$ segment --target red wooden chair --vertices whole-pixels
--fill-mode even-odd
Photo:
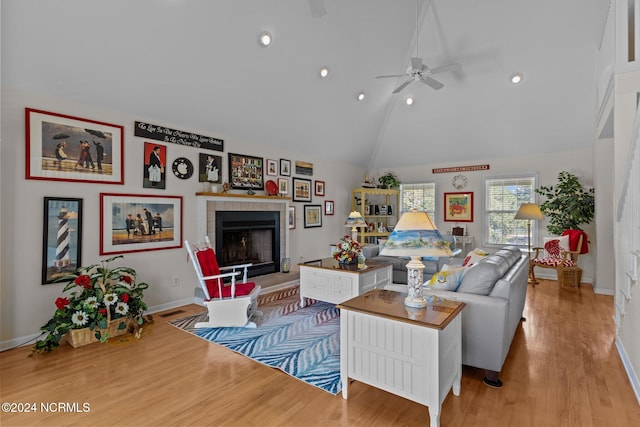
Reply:
[[[215,253],[207,236],[206,243],[201,249],[185,240],[185,245],[199,281],[205,296],[204,303],[208,310],[208,321],[196,323],[195,328],[214,327],[257,327],[251,319],[254,315],[261,315],[257,308],[257,298],[262,288],[253,282],[247,282],[247,268],[253,264],[247,264],[219,267],[217,262]],[[243,273],[243,281],[236,284],[236,276]],[[224,283],[224,278],[231,278],[230,283]],[[222,273],[229,270],[230,272]]]

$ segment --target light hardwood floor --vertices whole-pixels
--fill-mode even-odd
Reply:
[[[76,350],[66,345],[47,355],[29,359],[30,347],[25,347],[0,354],[1,402],[36,403],[38,413],[0,413],[0,425],[58,426],[69,425],[94,426],[183,426],[428,426],[429,422],[427,407],[356,382],[349,386],[349,401],[330,394],[168,325],[167,320],[183,317],[203,309],[194,305],[181,308],[183,312],[166,317],[154,315],[154,322],[145,328],[141,341],[121,344],[93,344]],[[542,280],[535,288],[529,287],[525,312],[526,320],[517,331],[501,376],[505,386],[500,389],[487,388],[482,382],[483,371],[464,366],[460,397],[449,394],[442,407],[441,426],[638,426],[640,421],[640,409],[614,345],[613,297],[595,295],[589,285],[582,285],[580,293],[559,289],[555,281]],[[39,404],[52,402],[89,403],[88,412],[42,412]]]

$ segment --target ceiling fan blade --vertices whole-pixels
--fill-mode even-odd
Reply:
[[[406,81],[396,88],[392,93],[394,93],[395,94],[400,92],[401,91],[413,81],[413,79],[411,79]]]
[[[319,18],[323,17],[326,13],[326,10],[324,4],[324,0],[309,0],[309,5],[311,10],[311,14],[313,18]]]
[[[461,68],[461,64],[459,63],[453,63],[446,65],[440,66],[430,69],[430,74],[443,73],[441,72],[455,71],[459,70]]]
[[[443,84],[428,76],[420,76],[420,81],[429,86],[435,90],[438,90],[445,86]]]
[[[384,78],[392,78],[403,77],[406,75],[402,74],[400,75],[383,75],[374,77],[377,79]]]
[[[421,70],[422,68],[422,58],[414,57],[412,57],[411,60],[411,65],[412,69],[417,70]]]

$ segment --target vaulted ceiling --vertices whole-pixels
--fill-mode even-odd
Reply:
[[[596,103],[596,58],[609,6],[609,0],[418,0],[418,14],[413,0],[40,0],[2,0],[2,85],[130,113],[132,121],[152,118],[161,124],[229,140],[248,141],[345,160],[371,168],[463,161],[530,153],[580,149],[592,146]],[[391,93],[406,78],[374,79],[379,75],[404,73],[416,51],[416,23],[419,27],[418,54],[430,68],[455,62],[461,64],[460,71],[433,75],[446,86],[436,91],[417,80],[395,95]],[[268,49],[258,45],[258,36],[264,29],[272,33],[273,43]],[[516,71],[525,77],[520,85],[511,84],[509,78]],[[318,18],[311,8],[322,4],[327,13]],[[322,65],[330,69],[326,79],[318,75]],[[403,102],[408,95],[416,99],[410,108]],[[364,102],[355,100],[360,91],[367,93]]]

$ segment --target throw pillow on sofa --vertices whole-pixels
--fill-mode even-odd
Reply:
[[[434,289],[453,291],[455,292],[460,284],[465,273],[469,269],[466,267],[458,267],[445,264],[440,271],[434,274],[430,280],[424,283],[424,286],[428,286]]]
[[[475,248],[467,254],[462,264],[463,267],[469,267],[475,264],[486,256],[488,255],[488,253],[478,248]]]
[[[509,267],[507,261],[501,257],[496,255],[492,255],[486,257],[481,261],[474,265],[465,273],[462,281],[456,292],[482,295],[489,295],[497,280],[505,274]]]

